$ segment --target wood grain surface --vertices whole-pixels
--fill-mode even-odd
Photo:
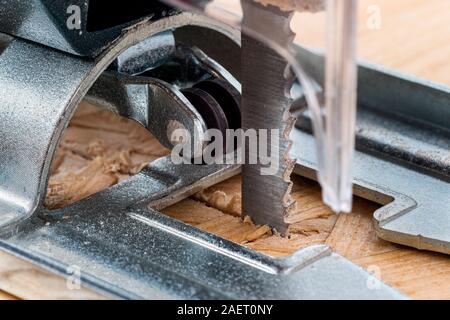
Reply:
[[[358,44],[358,58],[376,63],[437,82],[450,85],[450,68],[449,64],[450,54],[450,0],[358,0],[358,27],[357,32]],[[325,36],[325,14],[297,13],[292,21],[292,28],[297,34],[296,39],[299,43],[313,47],[323,48]]]
[[[359,198],[355,199],[353,213],[346,215],[335,216],[320,202],[320,190],[316,183],[296,176],[293,193],[298,202],[297,210],[292,218],[295,222],[291,239],[286,239],[272,233],[268,226],[256,226],[247,219],[243,221],[238,217],[240,213],[240,177],[234,177],[164,210],[166,214],[202,229],[266,254],[279,257],[288,255],[302,247],[318,243],[326,243],[335,251],[378,276],[386,282],[412,298],[423,299],[450,299],[450,258],[444,255],[420,251],[389,243],[377,238],[372,221],[372,215],[377,205]],[[115,117],[84,104],[78,111],[67,130],[53,165],[53,174],[50,180],[46,202],[47,207],[57,208],[73,202],[121,181],[140,170],[146,163],[167,153],[154,139],[133,122]],[[450,55],[450,1],[444,0],[359,0],[359,54],[363,58],[435,81],[450,84],[450,66],[448,62]],[[0,253],[0,299],[96,299],[102,297],[87,289],[69,290],[64,279],[37,268],[26,262],[5,253]],[[292,24],[299,42],[313,46],[322,46],[324,14],[296,14]],[[373,21],[374,13],[380,12],[380,25]]]
[[[101,295],[84,288],[78,288],[67,285],[66,279],[63,279],[53,274],[36,267],[30,263],[8,254],[0,251],[0,287],[4,293],[0,294],[0,298],[7,298],[11,299],[15,298],[26,299],[55,299],[59,300],[78,299],[105,299]],[[71,290],[70,288],[76,288]]]

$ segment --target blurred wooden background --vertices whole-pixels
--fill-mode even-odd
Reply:
[[[358,5],[358,56],[362,59],[371,61],[434,81],[450,85],[450,0],[359,0]],[[296,40],[303,44],[323,48],[325,34],[324,13],[317,14],[297,13],[292,24],[292,28],[297,34]]]

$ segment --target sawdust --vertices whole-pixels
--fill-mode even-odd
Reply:
[[[274,256],[284,256],[289,255],[301,248],[314,244],[320,244],[324,243],[334,226],[337,216],[327,207],[320,201],[320,189],[315,183],[297,176],[293,176],[293,184],[292,196],[297,202],[297,206],[290,216],[288,221],[292,222],[290,238],[284,238],[269,232],[260,233],[256,238],[248,237],[241,241],[240,244],[261,252]],[[196,194],[194,198],[200,202],[192,213],[194,215],[203,211],[203,205],[220,210],[220,212],[234,216],[238,221],[241,214],[241,183],[240,176],[237,176],[206,189]],[[164,213],[174,214],[180,208],[185,208],[182,201],[177,207],[167,208]],[[254,230],[259,229],[250,222]]]
[[[168,154],[168,150],[163,147],[146,130],[136,123],[82,102],[65,133],[54,160],[45,203],[47,208],[54,209],[66,206],[107,188],[137,173],[150,162]],[[302,247],[317,243],[324,243],[336,220],[336,216],[322,204],[318,196],[319,190],[316,184],[298,177],[294,178],[293,196],[300,204],[289,218],[292,222],[292,236],[288,239],[272,233],[268,226],[257,226],[248,218],[241,220],[241,177],[237,176],[202,191],[192,197],[163,210],[165,214],[206,231],[261,252],[275,256],[289,255]]]

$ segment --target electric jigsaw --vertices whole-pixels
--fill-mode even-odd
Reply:
[[[350,212],[353,194],[383,205],[373,214],[378,236],[389,241],[449,254],[450,247],[448,130],[450,126],[450,89],[364,63],[357,65],[355,55],[355,0],[244,1],[235,2],[242,14],[216,10],[212,1],[138,1],[132,5],[92,0],[9,0],[0,2],[0,248],[61,275],[67,275],[69,265],[81,266],[83,284],[108,296],[123,298],[176,298],[199,299],[228,298],[278,299],[333,298],[405,298],[400,293],[378,280],[380,290],[369,290],[365,284],[368,273],[323,245],[309,246],[284,259],[271,258],[164,216],[157,211],[242,172],[242,198],[243,218],[248,215],[256,224],[267,225],[286,238],[295,217],[291,213],[296,204],[290,196],[292,173],[318,180],[323,189],[323,200],[337,212]],[[43,206],[52,160],[64,131],[81,99],[139,122],[173,154],[154,161],[129,180],[61,209],[49,210]],[[295,11],[314,11],[326,10],[328,29],[326,53],[316,52],[295,44],[289,21]],[[225,150],[243,161],[205,163],[200,155],[211,146],[210,130],[225,136],[229,130],[255,130],[257,139],[251,142],[229,146],[236,138],[222,142]],[[270,169],[259,152],[262,147],[278,165],[273,173],[261,174]],[[228,156],[217,152],[212,156],[216,160]],[[262,140],[264,131],[276,134]],[[172,155],[179,155],[182,161],[175,163]]]

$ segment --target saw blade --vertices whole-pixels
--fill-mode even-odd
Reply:
[[[269,137],[272,129],[279,130],[276,139],[258,140],[257,152],[248,143],[245,147],[245,161],[242,167],[242,211],[244,216],[250,216],[254,223],[263,225],[267,224],[283,235],[287,235],[289,231],[289,225],[286,221],[286,217],[294,208],[295,202],[290,195],[292,184],[290,177],[295,161],[289,157],[289,151],[292,143],[289,139],[289,134],[296,119],[289,112],[292,101],[289,92],[293,82],[292,72],[287,61],[267,45],[266,40],[258,39],[257,34],[287,50],[291,50],[294,34],[290,29],[290,24],[292,13],[284,12],[273,6],[263,6],[251,0],[242,0],[243,16],[241,71],[242,91],[242,126],[244,130],[255,129],[259,138],[263,129],[267,130]],[[261,156],[261,150],[266,150],[272,162],[272,167],[277,165],[277,170],[273,174],[263,175],[261,169],[269,167],[264,162]],[[258,159],[256,164],[249,163],[251,157]]]

